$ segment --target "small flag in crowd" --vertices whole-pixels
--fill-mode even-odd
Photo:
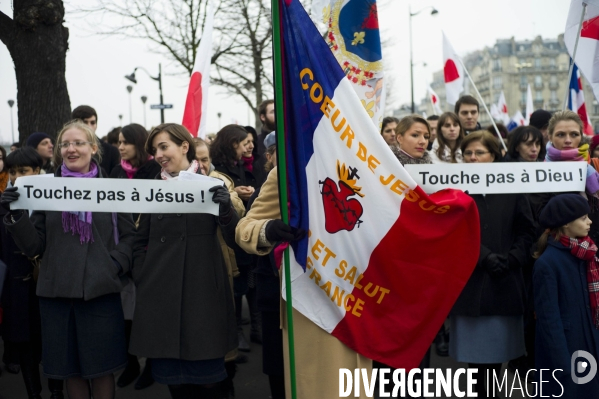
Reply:
[[[190,80],[183,118],[182,125],[186,127],[194,137],[204,138],[206,134],[207,104],[210,79],[210,69],[212,50],[212,37],[214,14],[211,2],[208,2],[207,7],[205,24]]]
[[[525,119],[520,110],[518,110],[512,117],[508,123],[506,127],[507,127],[508,131],[510,131],[514,129],[519,126],[524,126],[526,122]]]
[[[338,61],[365,109],[377,128],[381,126],[385,107],[385,94],[382,52],[379,30],[377,5],[376,0],[317,0],[313,2],[312,9],[316,18],[320,18],[327,27],[327,31],[325,37],[329,47]]]
[[[472,199],[461,191],[445,190],[429,196],[417,185],[389,149],[330,50],[298,0],[280,0],[281,12],[282,71],[283,87],[286,154],[289,203],[289,224],[310,231],[306,238],[291,244],[291,286],[294,308],[358,353],[391,366],[411,369],[418,365],[467,281],[478,259],[480,233],[477,208]]]
[[[461,61],[448,40],[445,34],[443,32],[443,47],[444,69],[444,78],[446,90],[446,100],[448,104],[455,104],[459,98],[464,88],[464,79],[465,75]]]
[[[593,128],[590,121],[586,107],[582,83],[579,69],[575,63],[571,66],[573,67],[572,76],[569,86],[568,107],[571,111],[577,112],[584,124],[584,132],[586,135],[593,136],[594,134]]]
[[[438,96],[429,84],[428,89],[429,96],[433,110],[433,114],[440,115],[443,113],[441,108],[440,105],[440,100]]]
[[[510,119],[506,101],[505,96],[503,91],[502,90],[498,99],[497,107],[498,111],[498,119],[500,120],[506,125],[509,123]]]
[[[525,113],[526,111],[525,121],[525,125],[529,125],[530,123],[530,118],[532,114],[534,111],[533,101],[531,87],[528,83],[527,92],[526,106]]]
[[[564,35],[564,41],[571,57],[573,56],[575,44],[578,34],[580,28],[580,36],[576,53],[573,62],[578,65],[582,74],[588,81],[593,91],[595,98],[599,100],[599,0],[572,0],[571,2]],[[583,3],[587,4],[582,26],[580,27],[580,21],[583,11]]]

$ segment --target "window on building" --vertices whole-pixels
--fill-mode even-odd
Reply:
[[[596,100],[594,101],[593,102],[593,111],[594,115],[599,115],[599,104]]]
[[[525,49],[523,45],[520,45],[519,47],[519,51],[524,51]]]
[[[556,59],[554,58],[550,58],[549,63],[551,67],[555,67],[556,65]]]
[[[551,98],[551,101],[556,101],[558,100],[557,95],[557,91],[555,90],[551,90],[550,94]]]
[[[521,93],[521,103],[525,104],[527,100],[527,93],[528,92],[524,91],[522,92]]]
[[[536,91],[535,101],[543,101],[543,98],[542,91]]]
[[[534,60],[534,64],[535,68],[541,68],[541,58],[535,58]]]
[[[535,78],[535,84],[542,84],[542,76],[540,75],[536,75]]]
[[[494,59],[493,62],[493,69],[496,70],[501,70],[502,65],[501,64],[501,60],[499,59]]]
[[[520,81],[521,85],[526,85],[528,83],[527,78],[527,76],[525,75],[521,75],[520,77]]]
[[[501,87],[502,85],[502,77],[500,76],[497,76],[493,77],[493,83],[494,87]]]
[[[550,83],[555,84],[557,83],[557,77],[556,75],[552,75],[550,78]]]

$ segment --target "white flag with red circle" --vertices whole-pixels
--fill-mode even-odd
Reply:
[[[443,112],[440,105],[440,98],[432,88],[429,84],[428,88],[429,98],[430,99],[433,111],[433,114],[440,115],[443,113]]]
[[[454,50],[444,33],[443,34],[443,47],[444,69],[444,77],[446,92],[446,100],[448,104],[455,104],[459,98],[464,88],[464,81],[465,73],[461,62],[457,54]]]

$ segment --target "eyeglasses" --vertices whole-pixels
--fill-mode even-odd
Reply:
[[[87,144],[88,144],[92,145],[93,143],[92,142],[84,141],[76,141],[74,142],[64,142],[58,143],[59,150],[60,149],[67,149],[72,145],[76,148],[81,148]]]
[[[478,150],[473,152],[471,151],[465,151],[463,152],[463,156],[467,157],[471,157],[473,155],[477,158],[481,157],[485,154],[490,153],[490,151],[486,151]]]

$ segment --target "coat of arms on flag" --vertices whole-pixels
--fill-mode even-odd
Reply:
[[[323,21],[327,26],[326,41],[361,100],[362,104],[377,127],[379,127],[382,121],[385,104],[382,53],[379,30],[377,5],[375,0],[328,0],[317,2],[320,6],[325,6],[321,9]]]

